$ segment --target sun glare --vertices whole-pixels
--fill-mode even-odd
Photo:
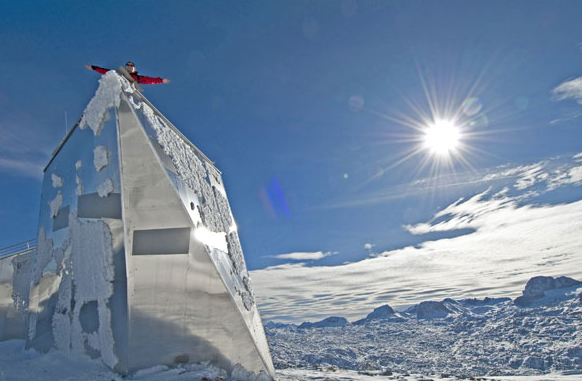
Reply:
[[[475,82],[462,82],[458,79],[448,82],[448,78],[430,77],[426,80],[419,67],[419,75],[425,98],[425,102],[420,99],[409,99],[403,96],[403,103],[410,108],[400,106],[389,113],[380,112],[368,108],[367,110],[391,122],[386,128],[386,132],[381,135],[384,139],[375,144],[385,144],[404,143],[403,148],[392,152],[384,159],[380,160],[377,168],[372,176],[360,186],[381,178],[384,174],[392,169],[410,162],[414,165],[407,164],[412,177],[424,177],[440,181],[455,177],[460,169],[476,172],[470,159],[482,154],[490,154],[474,144],[492,133],[487,109],[478,96],[481,86],[482,74],[478,75]]]
[[[461,135],[459,129],[454,122],[446,120],[436,120],[433,124],[428,126],[424,132],[424,146],[432,152],[439,155],[447,155],[449,154],[458,147]]]

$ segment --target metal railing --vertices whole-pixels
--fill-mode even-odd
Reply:
[[[23,253],[30,251],[35,249],[37,244],[36,238],[32,239],[26,241],[2,248],[0,248],[0,258],[6,257]]]

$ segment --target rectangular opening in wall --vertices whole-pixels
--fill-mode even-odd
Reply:
[[[65,206],[67,207],[60,208],[57,215],[53,220],[53,226],[52,231],[55,231],[68,227],[69,216],[70,210],[70,206]]]
[[[189,251],[190,233],[191,228],[185,228],[154,229],[144,230],[134,230],[133,235],[133,255],[148,255],[171,254],[183,254],[187,255]]]
[[[111,193],[105,197],[100,197],[98,193],[92,193],[79,196],[78,199],[78,218],[105,218],[120,219],[122,218],[121,209],[121,194],[117,193]]]

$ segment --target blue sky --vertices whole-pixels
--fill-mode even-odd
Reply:
[[[310,290],[295,290],[312,303],[328,303],[326,311],[342,306],[341,298],[317,297],[312,288],[327,288],[308,281],[321,275],[328,286],[355,266],[366,276],[367,265],[398,254],[417,264],[421,249],[458,251],[458,263],[466,261],[458,248],[469,243],[482,251],[476,242],[495,241],[507,225],[484,222],[488,216],[515,222],[521,236],[503,263],[520,263],[516,249],[538,232],[527,223],[529,217],[563,226],[549,217],[562,207],[575,215],[582,195],[578,171],[582,146],[582,84],[575,80],[582,75],[582,3],[575,1],[469,1],[129,1],[125,2],[65,1],[0,2],[0,247],[36,236],[42,171],[65,132],[65,116],[71,127],[95,92],[99,75],[82,68],[85,63],[114,68],[132,59],[141,74],[172,79],[170,84],[146,87],[146,97],[221,169],[246,257],[264,313],[285,321],[320,315],[271,288],[270,276],[299,280]],[[405,260],[399,277],[370,286],[377,299],[357,293],[361,287],[341,288],[360,277],[347,278],[341,287],[328,289],[330,295],[346,293],[354,317],[384,300],[405,304],[416,297],[390,299],[385,290],[431,288],[451,275],[437,266],[414,272]],[[455,116],[462,129],[461,148],[451,157],[435,156],[422,149],[422,126],[435,118],[450,119]],[[564,229],[549,234],[545,239],[564,249],[551,255],[568,257],[570,267],[580,258],[580,230]],[[565,272],[569,267],[541,260],[527,262],[529,267],[513,282],[500,282],[510,291],[537,268],[548,273]],[[457,282],[430,295],[441,296],[446,289],[479,291],[477,285]],[[496,272],[492,266],[492,282],[513,274],[511,265]],[[542,243],[529,249],[542,254]],[[473,208],[462,212],[452,204]],[[383,263],[388,274],[394,263]],[[471,216],[473,224],[461,221]]]

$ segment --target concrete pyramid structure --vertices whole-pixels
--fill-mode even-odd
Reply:
[[[208,362],[230,371],[238,366],[256,374],[274,377],[274,370],[262,324],[255,302],[234,221],[219,170],[191,143],[125,78],[111,70],[101,78],[99,87],[80,121],[60,144],[46,168],[42,191],[37,250],[30,291],[27,345],[47,352],[51,348],[84,353],[101,360],[117,372],[125,374],[156,365]]]

